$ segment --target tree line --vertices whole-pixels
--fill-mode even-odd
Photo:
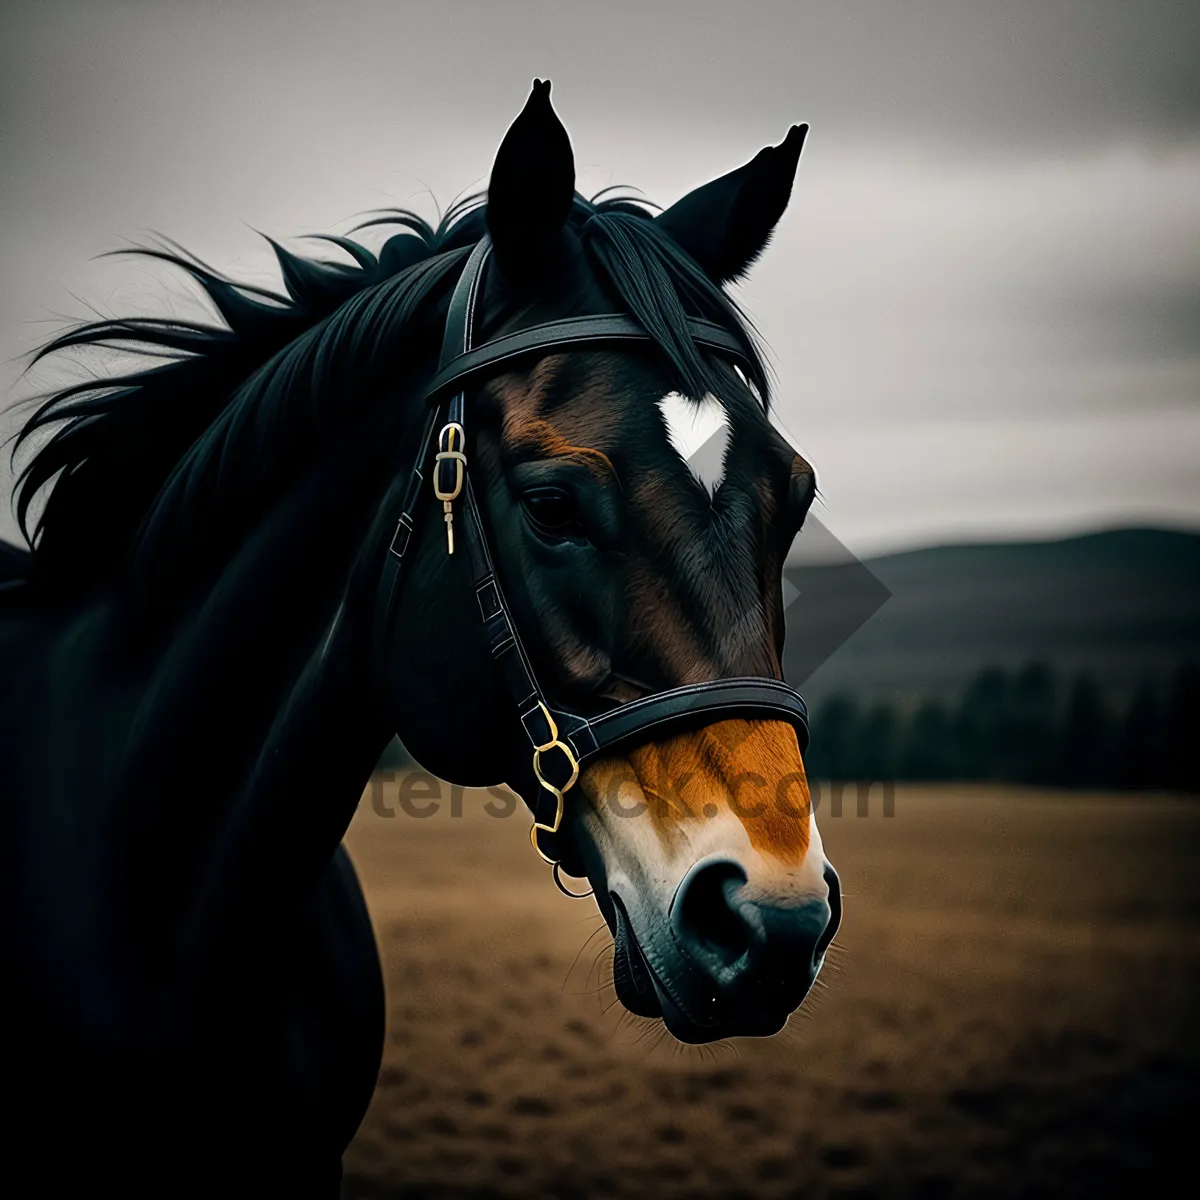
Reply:
[[[1015,673],[993,666],[981,670],[954,705],[932,698],[905,710],[884,701],[862,706],[851,694],[832,696],[813,713],[811,747],[805,761],[811,778],[832,780],[989,781],[1080,788],[1166,789],[1200,793],[1200,757],[1192,751],[1200,728],[1200,666],[1185,663],[1167,682],[1144,684],[1125,704],[1111,705],[1093,676],[1085,673],[1063,681],[1047,662],[1031,662]]]

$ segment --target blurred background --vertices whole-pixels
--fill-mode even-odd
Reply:
[[[821,991],[781,1038],[696,1053],[606,1009],[604,932],[554,890],[527,845],[524,818],[488,818],[482,796],[449,790],[430,819],[410,818],[400,800],[415,767],[396,743],[366,793],[349,837],[376,917],[391,990],[388,1052],[375,1106],[350,1156],[349,1195],[1094,1195],[1154,1187],[1189,1147],[1181,1132],[1197,1112],[1198,879],[1200,675],[1200,7],[1166,0],[930,0],[795,4],[470,2],[10,3],[0,9],[0,384],[17,405],[0,414],[0,439],[18,429],[24,400],[62,377],[23,372],[28,353],[66,324],[96,315],[201,312],[187,286],[142,264],[94,256],[164,233],[240,280],[273,282],[275,261],[262,238],[346,231],[371,208],[404,204],[429,216],[485,183],[495,149],[536,76],[552,78],[554,103],[573,137],[581,191],[628,183],[663,205],[780,139],[795,120],[812,124],[789,211],[740,296],[771,351],[778,425],[816,467],[822,493],[789,564],[787,673],[815,710],[810,772],[826,801],[817,816],[848,895],[842,950]],[[0,539],[19,537],[4,503]]]

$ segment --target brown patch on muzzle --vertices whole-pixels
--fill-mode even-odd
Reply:
[[[742,823],[754,849],[794,866],[802,862],[809,844],[810,795],[795,731],[784,721],[730,719],[634,749],[619,758],[602,760],[586,770],[582,786],[594,803],[613,802],[615,810],[628,814],[632,811],[631,797],[620,795],[625,785],[635,784],[648,817],[667,840],[684,823],[712,820],[728,810]]]

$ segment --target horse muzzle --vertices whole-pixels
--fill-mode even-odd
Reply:
[[[610,896],[614,922],[614,987],[623,1006],[638,1015],[661,1018],[678,1041],[699,1044],[734,1036],[765,1037],[778,1033],[812,988],[841,920],[840,888],[836,872],[827,863],[823,872],[826,894],[789,907],[748,897],[744,874],[733,862],[718,858],[697,864],[677,889],[666,928],[650,928],[639,938],[620,895]]]
[[[582,787],[589,804],[570,825],[614,937],[614,983],[620,1001],[635,1014],[661,1017],[680,1041],[704,1042],[730,1036],[766,1036],[779,1031],[812,988],[842,918],[839,877],[827,860],[811,811],[796,735],[789,723],[777,720],[721,721],[608,759],[583,772]]]

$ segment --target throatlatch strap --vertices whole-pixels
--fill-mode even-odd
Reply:
[[[423,468],[441,410],[435,406],[428,414],[404,496],[402,510],[391,539],[385,561],[382,583],[378,595],[375,628],[377,649],[381,652],[389,635],[401,589],[403,561],[409,547],[423,496],[424,473]]]

